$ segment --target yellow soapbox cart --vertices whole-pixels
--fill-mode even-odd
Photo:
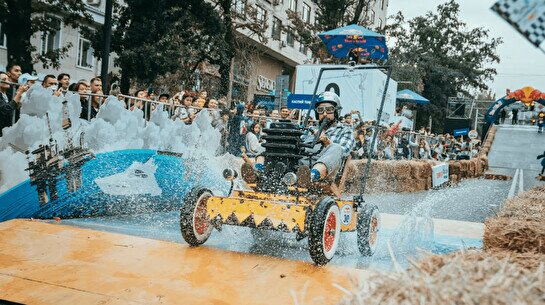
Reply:
[[[380,225],[380,215],[377,207],[364,201],[363,192],[370,163],[368,163],[362,181],[361,193],[354,195],[340,193],[345,184],[350,157],[344,159],[339,173],[334,179],[316,182],[306,188],[299,187],[297,173],[302,161],[307,160],[311,167],[317,153],[307,151],[317,143],[305,143],[300,139],[307,129],[289,121],[281,121],[271,124],[270,128],[264,130],[265,152],[261,155],[265,158],[264,171],[255,182],[247,184],[250,188],[246,190],[233,190],[233,180],[237,178],[238,172],[227,168],[223,174],[225,179],[231,181],[231,189],[228,196],[216,196],[209,189],[201,187],[194,188],[185,198],[181,210],[180,225],[183,238],[190,246],[198,246],[206,242],[214,228],[220,231],[223,225],[243,226],[259,230],[271,230],[294,233],[296,240],[308,239],[308,248],[311,258],[316,265],[326,265],[333,257],[339,243],[341,232],[357,232],[357,242],[360,253],[364,256],[372,256],[376,250]],[[378,124],[384,103],[384,95],[377,120]],[[328,69],[323,67],[318,78],[318,84],[323,71]],[[387,88],[390,74],[388,66],[388,76],[385,88]],[[376,132],[371,146],[376,139]],[[314,97],[318,86],[316,85]]]

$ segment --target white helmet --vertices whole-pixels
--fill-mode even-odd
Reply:
[[[326,91],[317,96],[317,98],[314,106],[316,119],[318,119],[318,113],[316,112],[316,108],[321,104],[326,102],[329,103],[333,104],[335,107],[335,120],[339,119],[340,115],[340,111],[342,110],[340,98],[336,93],[330,91]]]

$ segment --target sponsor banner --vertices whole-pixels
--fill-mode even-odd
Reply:
[[[442,185],[448,182],[449,180],[449,167],[447,163],[443,163],[439,165],[437,165],[432,167],[432,185],[434,188]]]
[[[453,136],[457,137],[467,135],[469,132],[470,131],[469,128],[465,128],[463,129],[455,129],[453,132]]]
[[[288,108],[293,109],[309,109],[310,105],[311,104],[313,95],[311,94],[290,94],[288,97],[287,106]]]

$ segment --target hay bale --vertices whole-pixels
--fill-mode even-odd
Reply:
[[[543,185],[535,186],[531,188],[527,191],[519,195],[518,197],[527,198],[532,198],[541,199],[545,198],[545,184]]]
[[[420,162],[416,161],[410,161],[411,165],[411,177],[415,179],[420,179],[424,176],[425,172],[424,167],[425,165]]]
[[[395,165],[394,172],[397,179],[410,179],[411,177],[412,167],[412,163],[409,161],[390,161]]]
[[[428,183],[427,179],[418,179],[418,180],[413,181],[414,185],[415,192],[427,190]]]
[[[407,192],[411,193],[417,191],[416,187],[414,183],[414,179],[411,177],[407,178],[402,178],[397,180],[395,184],[395,192],[402,193]]]
[[[491,180],[500,180],[505,181],[512,180],[512,177],[507,175],[490,172],[484,174],[484,179]]]
[[[459,161],[455,161],[453,162],[449,162],[449,173],[455,175],[460,175],[461,171],[461,165]]]
[[[460,180],[458,175],[450,175],[449,177],[449,181],[452,183],[456,184],[459,183]]]
[[[483,175],[484,171],[483,164],[480,158],[476,158],[478,159],[475,159],[475,165],[476,165],[475,169],[475,173],[476,177],[481,177]]]
[[[432,166],[434,166],[434,162],[428,162],[424,161],[423,164],[424,164],[423,168],[423,172],[422,174],[424,175],[423,178],[425,177],[426,178],[431,177],[433,172],[432,170]]]
[[[468,177],[475,177],[476,163],[477,162],[473,159],[468,162]]]
[[[463,256],[465,260],[476,261],[482,261],[489,257],[493,257],[502,260],[506,259],[510,263],[518,264],[522,268],[530,270],[537,270],[541,264],[545,263],[545,255],[537,253],[520,253],[505,251],[488,252],[474,249],[459,251],[444,255],[429,255],[426,260],[422,260],[418,262],[417,267],[425,271],[430,274],[432,274],[436,272],[456,256]]]
[[[526,197],[521,196],[508,200],[500,212],[498,217],[506,217],[512,219],[527,221],[532,221],[541,222],[544,227],[545,225],[545,196],[539,196],[537,193],[534,198],[532,195],[526,195]]]
[[[505,250],[522,253],[525,252],[532,252],[545,254],[545,223],[541,221],[531,221],[512,219],[505,217],[497,217],[485,220],[485,229],[483,239],[483,248],[486,250],[492,250],[496,249]]]
[[[488,169],[488,157],[486,156],[480,156],[479,158],[483,167],[483,169],[484,171]]]
[[[426,304],[430,305],[447,304],[480,304],[484,305],[501,304],[543,304],[543,298],[545,291],[542,266],[536,269],[523,268],[519,264],[510,262],[509,258],[500,259],[494,256],[478,255],[470,256],[459,253],[455,255],[424,257],[421,262],[428,263],[429,267],[416,262],[409,270],[395,273],[381,272],[374,272],[364,279],[361,279],[340,304],[348,305],[357,304]]]
[[[460,178],[466,178],[468,177],[469,167],[469,160],[462,160],[457,162],[461,163],[459,164],[461,165]]]
[[[526,252],[545,253],[545,186],[537,186],[522,194],[507,201],[497,217],[486,220],[483,242],[485,249],[503,249],[521,253]]]

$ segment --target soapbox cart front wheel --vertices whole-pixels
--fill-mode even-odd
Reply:
[[[340,240],[340,214],[339,209],[334,199],[330,197],[326,197],[319,202],[310,217],[309,228],[309,238],[308,240],[310,256],[316,265],[325,265],[333,258]]]
[[[372,256],[375,252],[377,247],[378,241],[378,234],[380,227],[380,216],[379,211],[377,206],[372,204],[367,204],[358,212],[357,221],[357,240],[358,248],[360,252],[363,256]]]
[[[191,190],[184,199],[183,205],[181,209],[180,222],[180,226],[183,239],[191,246],[198,246],[206,242],[211,234],[213,227],[207,213],[207,202],[213,195],[210,190],[202,188],[197,188]]]

